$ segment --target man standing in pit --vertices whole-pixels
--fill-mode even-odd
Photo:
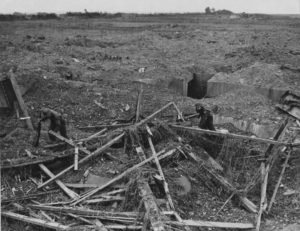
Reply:
[[[35,147],[39,145],[39,141],[41,130],[41,124],[47,120],[51,121],[50,122],[49,131],[51,130],[55,132],[59,132],[63,137],[67,138],[66,123],[62,115],[59,113],[53,110],[47,108],[43,108],[40,112],[40,118],[38,124],[37,134],[37,138],[35,143]],[[54,135],[49,134],[49,138],[53,141],[57,140],[56,139]]]
[[[209,130],[215,131],[216,129],[214,128],[213,121],[213,117],[210,111],[206,109],[199,103],[198,103],[195,105],[196,111],[198,114],[198,118],[200,118],[200,120],[198,126],[199,128]]]

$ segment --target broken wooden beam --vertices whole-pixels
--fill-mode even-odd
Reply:
[[[10,160],[2,160],[1,162],[0,169],[2,170],[6,169],[23,167],[33,165],[37,165],[37,164],[50,162],[54,160],[68,157],[74,154],[70,153],[67,153],[69,154],[65,154],[54,156],[47,156],[35,158],[34,159],[22,158]]]
[[[59,180],[55,180],[56,184],[72,199],[75,199],[79,197],[79,195],[65,186],[62,181]],[[54,174],[43,164],[39,164],[39,168],[47,175],[50,177],[54,177]],[[32,153],[30,151],[26,150],[25,151],[29,157],[33,157]]]
[[[279,141],[268,139],[262,138],[252,137],[241,135],[230,133],[223,133],[218,131],[214,131],[202,129],[195,127],[188,127],[176,125],[171,125],[169,126],[178,130],[183,130],[200,133],[219,136],[225,137],[229,137],[238,139],[242,139],[255,141],[265,143],[277,145],[284,145],[284,146],[288,145],[292,145],[292,143],[290,143]]]
[[[111,224],[109,225],[105,225],[105,227],[109,230],[125,231],[136,230],[142,230],[142,226],[136,225],[127,225],[115,224]],[[92,225],[76,226],[72,227],[72,230],[77,231],[95,231],[95,226],[93,223]]]
[[[70,227],[68,226],[63,225],[56,222],[45,221],[40,219],[30,217],[12,212],[6,211],[2,211],[1,214],[1,216],[7,217],[11,219],[22,221],[26,223],[28,223],[47,228],[58,230],[70,230]]]
[[[153,230],[154,231],[163,231],[165,230],[164,225],[162,218],[163,216],[160,212],[159,208],[156,203],[155,198],[149,185],[145,180],[146,179],[139,178],[137,183],[138,185],[139,193],[143,201],[146,212],[145,216],[148,218],[150,223]]]
[[[135,212],[111,212],[96,210],[80,207],[70,207],[66,206],[62,207],[43,205],[28,205],[30,208],[48,211],[67,214],[70,213],[82,216],[89,217],[102,217],[100,216],[107,217],[119,217],[125,219],[129,219],[134,220],[137,218],[138,214]]]
[[[254,225],[250,223],[239,223],[221,222],[212,222],[208,221],[192,220],[183,220],[182,222],[172,221],[166,221],[167,224],[181,226],[201,227],[217,228],[230,229],[253,229],[254,227]]]
[[[31,119],[28,113],[26,105],[22,97],[22,95],[19,87],[15,78],[15,77],[14,73],[10,70],[9,72],[9,76],[12,86],[14,90],[15,94],[16,97],[21,110],[22,110],[24,118],[26,118],[26,122],[28,129],[32,130],[33,131],[34,129],[32,124]]]
[[[151,120],[156,116],[167,108],[175,104],[172,102],[171,102],[167,104],[158,110],[153,113],[149,116],[138,123],[132,126],[138,127],[146,123]]]
[[[118,124],[104,125],[97,125],[91,126],[79,127],[77,128],[83,130],[88,129],[102,129],[115,128],[126,127],[132,125],[132,123],[126,123],[122,124]]]
[[[259,211],[257,215],[256,222],[256,231],[259,231],[260,229],[262,213],[266,210],[267,206],[267,194],[266,196],[267,190],[268,176],[270,165],[267,165],[267,168],[264,161],[261,164],[261,196],[260,207]]]
[[[136,108],[135,122],[137,123],[139,121],[141,109],[141,104],[142,98],[143,88],[141,84],[140,90],[138,94]]]
[[[8,198],[6,199],[2,199],[4,197],[1,197],[1,203],[1,204],[6,203],[14,202],[18,201],[22,201],[29,200],[42,196],[52,194],[58,193],[60,191],[58,190],[52,190],[50,191],[42,192],[34,194],[27,195],[15,197]]]
[[[87,200],[84,202],[87,204],[92,204],[103,203],[107,202],[120,201],[124,201],[125,199],[125,197],[117,196],[103,196],[100,198],[93,199]]]
[[[66,138],[55,132],[51,130],[48,133],[54,136],[58,139],[62,141],[75,148],[76,147],[77,147],[75,143],[71,140]],[[78,151],[79,150],[87,155],[88,155],[92,154],[87,150],[81,147],[78,147]]]
[[[78,162],[78,165],[82,165],[83,164],[90,160],[92,158],[98,155],[107,149],[112,145],[121,139],[125,134],[126,133],[122,133],[122,134],[116,137],[89,155],[85,157]],[[56,175],[50,178],[50,179],[38,186],[38,189],[43,187],[49,184],[63,175],[74,168],[74,164],[72,164],[72,165],[62,171]]]
[[[174,204],[171,197],[168,185],[167,183],[163,172],[159,161],[157,157],[157,153],[156,152],[151,138],[148,135],[148,140],[152,153],[154,157],[155,163],[156,165],[163,182],[163,185],[168,202],[170,206],[171,210],[175,210]]]
[[[132,167],[128,169],[124,172],[111,180],[105,184],[99,187],[88,192],[84,195],[82,195],[79,199],[75,201],[72,205],[75,205],[85,200],[96,193],[105,188],[106,188],[124,177],[135,170],[153,160],[156,156],[155,155],[143,161]],[[173,154],[175,152],[168,152],[163,155],[161,155],[161,158],[164,158]]]
[[[181,120],[184,122],[185,120],[182,114],[177,105],[173,102],[173,107],[174,105],[175,109],[177,112]]]
[[[86,142],[98,137],[99,136],[101,135],[109,129],[105,128],[100,131],[86,138],[80,139],[75,141],[78,142]]]

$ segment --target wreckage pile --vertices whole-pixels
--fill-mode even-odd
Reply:
[[[259,229],[263,214],[271,211],[286,165],[284,165],[276,185],[268,185],[268,178],[273,170],[279,155],[285,155],[285,164],[289,159],[294,147],[300,144],[282,140],[289,123],[286,119],[272,139],[264,139],[241,134],[234,134],[222,131],[213,131],[185,126],[188,118],[182,114],[174,102],[169,103],[145,118],[141,113],[142,90],[137,99],[136,114],[127,121],[117,122],[82,128],[99,130],[88,137],[74,140],[68,139],[53,131],[48,132],[61,142],[40,149],[45,153],[45,148],[58,151],[47,151],[48,155],[33,153],[28,149],[24,150],[31,159],[25,163],[21,161],[2,161],[2,172],[16,178],[18,189],[4,180],[1,200],[3,217],[41,227],[60,230],[189,230],[193,227],[200,227],[232,229]],[[190,204],[185,205],[181,198],[191,192],[191,182],[195,184],[195,188],[204,186],[210,190],[212,197],[216,196],[223,200],[215,215],[221,213],[230,201],[234,201],[234,206],[248,211],[247,219],[239,222],[228,217],[227,221],[185,219],[194,214],[184,214],[187,206],[194,206],[196,202],[191,198]],[[162,114],[171,113],[174,108],[177,114],[170,120]],[[271,200],[267,202],[267,189],[272,189]],[[239,213],[247,212],[239,209]],[[16,172],[23,172],[22,176]],[[21,185],[26,181],[27,185]]]

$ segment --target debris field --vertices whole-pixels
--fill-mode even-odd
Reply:
[[[299,225],[300,217],[300,99],[299,95],[300,73],[298,67],[300,62],[299,49],[300,20],[286,17],[254,18],[230,19],[226,16],[184,15],[121,16],[113,19],[83,19],[70,17],[54,20],[0,22],[0,60],[0,92],[1,210],[1,229],[6,230],[152,230],[279,230],[290,225]],[[195,109],[197,102],[209,110],[213,116],[215,131],[198,128],[199,119]],[[204,84],[205,97],[189,97],[200,85],[191,87],[194,79]],[[65,126],[66,134],[55,128]],[[54,126],[52,120],[61,121]]]

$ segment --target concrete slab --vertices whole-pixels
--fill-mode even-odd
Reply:
[[[279,65],[268,64],[260,63],[255,63],[254,65],[240,70],[231,74],[219,73],[214,76],[208,81],[207,94],[208,97],[216,97],[226,93],[230,91],[240,89],[251,90],[259,94],[263,95],[272,100],[278,103],[280,99],[286,91],[290,91],[294,92],[298,94],[300,87],[300,81],[293,77],[289,76],[281,70]]]
[[[273,137],[278,129],[278,125],[274,124],[270,124],[266,125],[256,123],[252,121],[242,120],[231,117],[228,117],[220,115],[214,115],[214,124],[221,124],[230,123],[240,130],[252,133],[258,137],[260,138],[264,138],[268,139]]]

